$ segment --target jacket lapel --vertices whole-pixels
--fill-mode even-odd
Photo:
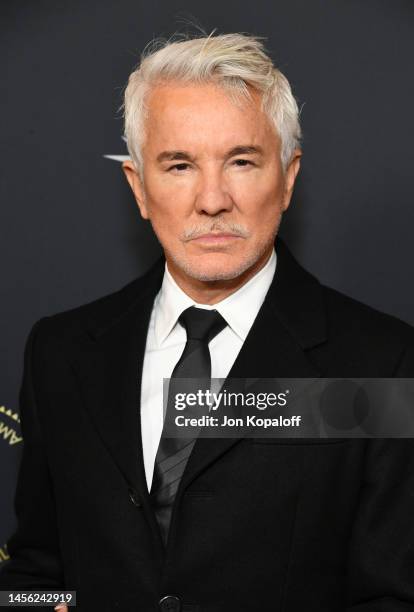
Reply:
[[[159,541],[159,535],[153,511],[150,507],[143,460],[141,432],[140,407],[141,382],[147,332],[155,296],[161,285],[164,268],[164,261],[162,257],[146,275],[120,291],[117,304],[110,303],[111,311],[105,310],[87,322],[88,336],[84,339],[73,364],[79,378],[85,407],[103,443],[118,467],[128,486],[136,490],[155,536]]]

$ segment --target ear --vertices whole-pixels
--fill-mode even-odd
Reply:
[[[286,211],[290,203],[291,199],[296,178],[300,168],[300,160],[302,153],[300,149],[295,149],[291,160],[288,166],[285,171],[285,183],[283,199],[282,207],[283,211]]]
[[[144,189],[142,181],[135,167],[135,166],[131,160],[127,160],[122,163],[122,167],[127,180],[132,190],[139,209],[142,217],[147,220],[149,219],[149,216],[145,201]]]

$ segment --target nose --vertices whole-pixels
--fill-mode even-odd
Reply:
[[[230,211],[233,207],[234,203],[228,190],[223,176],[219,169],[212,168],[200,175],[195,201],[195,208],[198,213],[203,213],[214,216],[226,211]]]

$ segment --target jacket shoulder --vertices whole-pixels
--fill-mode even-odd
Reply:
[[[328,316],[330,315],[331,323],[347,327],[350,329],[372,331],[404,337],[410,336],[414,337],[414,327],[396,316],[386,313],[368,305],[339,291],[325,285],[321,285],[323,291],[325,296],[325,301],[327,306]]]
[[[151,291],[155,295],[161,283],[164,266],[164,262],[160,259],[145,273],[129,282],[118,289],[87,302],[71,308],[60,311],[42,318],[36,322],[34,326],[42,327],[43,333],[52,337],[66,337],[71,339],[91,328],[97,330],[121,316],[126,312],[141,298]]]
[[[355,353],[359,352],[361,359],[366,359],[372,362],[377,362],[379,371],[388,372],[394,371],[396,367],[406,352],[414,350],[414,327],[395,316],[383,312],[325,285],[321,285],[325,300],[328,331],[329,338],[335,338],[335,344],[344,347]]]

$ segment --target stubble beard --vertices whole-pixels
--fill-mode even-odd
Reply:
[[[178,256],[170,251],[166,251],[166,255],[172,260],[176,267],[180,269],[183,273],[189,277],[199,281],[221,281],[232,280],[240,276],[253,267],[272,246],[277,235],[280,223],[280,218],[274,230],[274,231],[267,241],[261,244],[258,250],[245,254],[236,267],[228,270],[216,271],[201,270],[199,266],[194,262],[193,258],[183,257]]]

